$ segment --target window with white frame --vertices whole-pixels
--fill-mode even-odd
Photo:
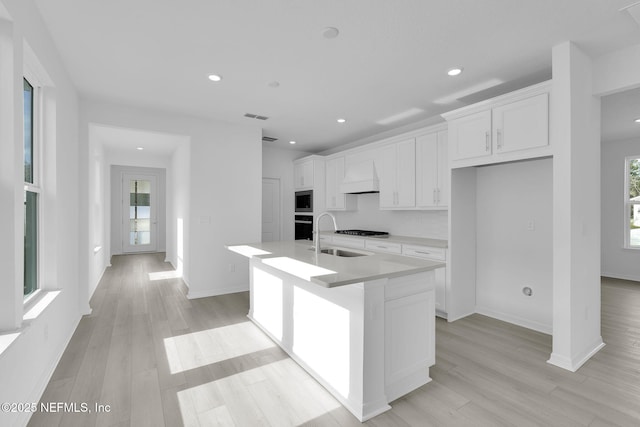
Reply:
[[[625,247],[629,248],[640,249],[640,156],[626,157],[625,178]]]
[[[40,175],[39,171],[40,167],[38,128],[38,120],[39,92],[34,80],[24,78],[23,101],[24,143],[23,147],[24,159],[24,297],[27,298],[39,289],[39,276],[38,272],[39,258],[38,232],[39,228],[39,222],[38,201],[41,190]]]

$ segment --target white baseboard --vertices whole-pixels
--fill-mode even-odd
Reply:
[[[606,345],[605,344],[600,336],[598,337],[595,342],[582,352],[574,357],[552,353],[547,363],[570,371],[575,372],[595,354]]]
[[[485,307],[480,306],[476,306],[476,313],[497,319],[503,321],[550,335],[553,330],[552,325],[548,325],[502,312],[495,311]]]
[[[610,278],[616,279],[627,280],[640,282],[640,276],[627,275],[615,274],[617,273],[602,272],[600,276]]]
[[[209,297],[222,295],[242,292],[249,291],[249,285],[240,287],[236,286],[236,287],[221,288],[213,289],[198,291],[192,291],[190,287],[187,295],[187,299],[193,299]]]

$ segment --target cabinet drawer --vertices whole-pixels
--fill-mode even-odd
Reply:
[[[402,254],[404,255],[421,258],[434,260],[441,261],[446,261],[446,249],[442,248],[436,248],[424,246],[412,245],[402,245]]]
[[[376,240],[366,240],[365,248],[376,251],[400,254],[402,253],[402,245],[398,243],[388,242]]]
[[[333,236],[332,243],[337,246],[341,246],[353,248],[357,248],[364,249],[365,247],[365,242],[363,239],[351,238],[339,237]]]

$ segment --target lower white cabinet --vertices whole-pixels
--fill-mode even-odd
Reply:
[[[398,254],[402,254],[402,244],[398,243],[390,242],[386,242],[383,240],[365,240],[365,248],[375,251],[382,252]]]
[[[365,249],[365,242],[363,239],[343,237],[333,236],[332,238],[332,242],[335,246],[339,246],[352,248]]]
[[[447,269],[446,266],[435,270],[435,304],[436,316],[447,318],[446,299],[447,275]],[[446,249],[416,245],[402,244],[402,254],[408,256],[437,261],[446,262]]]
[[[407,382],[415,372],[435,364],[435,332],[435,318],[433,301],[434,297],[434,290],[416,293],[385,301],[385,384],[391,384]],[[387,397],[392,400],[399,397],[400,393],[394,392],[393,387],[387,387]]]

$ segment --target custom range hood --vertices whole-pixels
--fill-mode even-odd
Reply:
[[[361,162],[347,165],[343,181],[339,187],[340,193],[352,194],[375,193],[379,192],[379,183],[373,159]]]

